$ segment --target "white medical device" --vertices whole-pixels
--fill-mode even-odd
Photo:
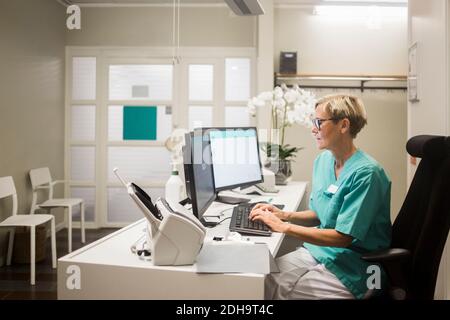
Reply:
[[[181,205],[174,204],[170,204],[163,198],[158,198],[155,204],[153,204],[149,195],[134,183],[126,183],[118,173],[118,168],[114,168],[113,171],[126,188],[128,193],[138,206],[144,215],[148,222],[147,227],[147,249],[151,252],[152,260],[155,265],[192,265],[195,261],[198,254],[203,244],[206,233],[206,229],[193,215],[189,216],[189,212],[183,213],[179,211],[185,210]]]

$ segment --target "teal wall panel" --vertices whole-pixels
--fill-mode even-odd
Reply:
[[[134,106],[124,106],[123,113],[123,140],[157,140],[157,107],[155,106],[146,107]]]

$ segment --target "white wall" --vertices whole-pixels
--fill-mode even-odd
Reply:
[[[257,31],[258,35],[257,42],[257,92],[270,91],[273,87],[274,62],[273,58],[274,52],[274,9],[273,0],[262,0],[261,3],[265,11],[265,15],[258,16],[258,27]],[[258,112],[257,126],[260,128],[268,128],[270,125],[270,106],[265,106],[265,112]]]
[[[447,17],[446,12],[447,0],[434,0],[428,1],[410,0],[409,9],[409,20],[408,45],[418,42],[418,67],[420,90],[420,102],[408,103],[408,137],[420,134],[449,134],[449,115],[447,91],[448,90],[447,47],[448,35],[446,21]]]
[[[450,36],[449,23],[449,4],[447,0],[409,0],[408,39],[408,46],[418,42],[418,69],[420,102],[408,103],[408,137],[422,134],[449,135],[450,129],[449,77],[450,73],[448,60]],[[435,296],[440,299],[445,298],[450,300],[450,274],[449,270],[450,262],[450,254],[448,246],[442,258]],[[415,167],[408,164],[408,175],[410,180],[414,173]]]
[[[279,69],[279,51],[298,51],[298,73],[307,74],[370,75],[406,75],[407,69],[407,22],[406,17],[397,21],[384,21],[378,30],[368,29],[364,21],[345,21],[327,20],[312,14],[312,6],[291,9],[280,8],[275,10],[275,50],[274,54],[275,70]],[[406,152],[405,148],[407,137],[406,91],[366,91],[362,93],[356,89],[349,93],[361,96],[366,106],[368,114],[368,125],[356,140],[357,146],[369,153],[380,162],[392,180],[392,199],[391,204],[392,220],[397,214],[406,194]],[[311,181],[311,171],[314,159],[318,152],[308,129],[297,126],[288,129],[287,143],[306,148],[298,153],[298,158],[293,167],[294,178]],[[330,90],[324,90],[315,93],[318,97],[335,92]]]
[[[168,7],[102,7],[98,8],[82,7],[81,12],[82,23],[81,30],[67,30],[66,46],[172,46],[172,9]],[[180,11],[180,46],[188,46],[247,47],[256,45],[254,32],[256,24],[256,17],[242,17],[234,15],[227,7],[182,7]]]
[[[405,58],[407,25],[406,18],[393,21],[387,20],[382,22],[379,29],[369,29],[364,21],[347,19],[333,19],[312,14],[313,7],[306,7],[302,8],[290,9],[280,8],[275,10],[275,70],[279,70],[279,51],[298,51],[298,73],[307,74],[339,74],[404,75],[407,70],[407,62]]]
[[[0,163],[0,176],[13,176],[18,194],[19,213],[29,213],[32,194],[28,173],[30,169],[42,166],[49,166],[54,178],[63,178],[64,158],[64,54],[65,32],[65,9],[54,0],[0,0]],[[0,221],[10,214],[9,206],[2,203],[0,207]],[[0,249],[4,249],[5,242],[3,229],[0,238]],[[62,188],[58,188],[54,196],[62,196]],[[2,250],[0,250],[0,266],[2,262]]]

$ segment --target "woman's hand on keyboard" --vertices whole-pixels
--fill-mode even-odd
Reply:
[[[273,215],[282,220],[288,220],[288,213],[283,211],[276,207],[270,204],[266,203],[260,203],[256,205],[255,205],[250,214],[250,218],[255,210],[261,209],[262,211],[266,210],[272,213]]]
[[[285,232],[287,224],[277,217],[274,212],[260,208],[256,208],[251,211],[249,218],[252,220],[258,220],[263,222],[268,226],[269,226],[272,231],[277,232]],[[274,208],[280,211],[282,211],[277,208]]]

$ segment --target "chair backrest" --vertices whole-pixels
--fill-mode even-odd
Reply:
[[[408,249],[411,253],[411,257],[405,271],[407,280],[407,297],[414,299],[433,299],[437,276],[441,257],[450,227],[450,208],[448,203],[450,194],[450,141],[448,137],[436,136],[417,136],[410,139],[407,144],[407,150],[410,155],[421,159],[402,207],[393,225],[392,240],[392,247]]]
[[[37,187],[43,185],[51,183],[52,181],[49,169],[48,167],[42,167],[44,168],[32,169],[29,173],[33,190]]]
[[[415,252],[411,270],[412,280],[410,287],[411,295],[417,299],[433,299],[441,259],[448,235],[450,227],[450,158],[447,157],[438,175],[438,178],[433,188],[429,206]]]
[[[38,201],[38,188],[42,188],[44,186],[48,188],[48,199],[53,199],[53,190],[52,179],[50,173],[49,167],[44,167],[42,168],[32,169],[29,173],[33,191],[32,202],[30,210],[30,214],[34,214],[38,206],[37,199]]]
[[[6,177],[0,177],[0,199],[6,198],[7,197],[12,196],[13,201],[12,208],[12,215],[16,215],[17,213],[18,207],[17,198],[17,194],[13,179],[10,175]]]

